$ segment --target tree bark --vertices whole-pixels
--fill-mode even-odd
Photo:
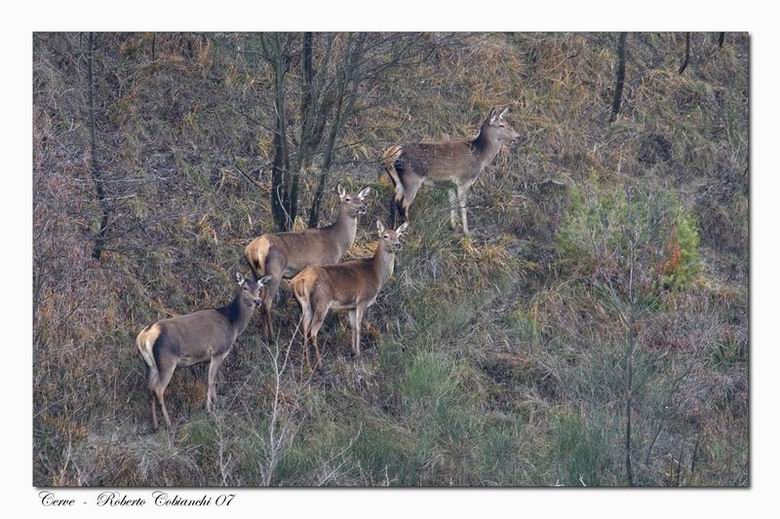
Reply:
[[[612,112],[610,118],[610,123],[615,121],[620,110],[624,86],[625,76],[625,72],[626,54],[625,47],[627,36],[626,31],[619,34],[617,49],[618,57],[618,65],[617,70],[614,96],[612,106]]]
[[[691,33],[687,31],[686,36],[686,41],[684,58],[678,71],[678,74],[682,74],[687,67],[689,62],[690,54],[690,39]]]
[[[95,235],[92,256],[95,260],[100,260],[106,243],[111,211],[111,206],[107,198],[101,169],[99,164],[96,137],[94,73],[93,69],[94,55],[94,33],[90,32],[88,38],[88,104],[89,136],[89,150],[91,162],[91,174],[95,187],[96,193],[101,209],[101,219],[98,230]]]
[[[274,156],[272,166],[272,187],[271,192],[272,214],[276,231],[289,231],[293,226],[287,210],[287,194],[289,190],[289,178],[287,174],[289,167],[289,159],[287,141],[285,105],[285,58],[278,34],[271,36],[262,35],[260,40],[267,57],[274,69],[274,104],[276,115],[275,119],[273,145],[274,149]],[[270,39],[266,42],[266,37]]]
[[[292,178],[289,194],[287,194],[288,208],[290,218],[294,223],[298,210],[299,185],[301,170],[306,167],[311,149],[313,149],[312,134],[315,116],[314,95],[314,79],[313,56],[314,37],[312,32],[306,32],[303,36],[303,44],[301,66],[302,64],[301,125],[300,142],[294,166],[291,172]]]

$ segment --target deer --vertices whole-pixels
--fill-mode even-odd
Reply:
[[[291,280],[291,289],[301,309],[301,320],[303,325],[305,362],[309,366],[309,342],[313,342],[317,358],[316,369],[320,369],[322,361],[317,338],[320,329],[329,310],[347,310],[352,331],[352,352],[355,357],[360,357],[361,323],[367,309],[374,304],[382,287],[393,274],[396,254],[401,245],[400,238],[410,224],[405,222],[395,230],[385,228],[381,221],[376,222],[379,240],[373,256],[325,266],[310,266],[303,270]]]
[[[492,109],[481,125],[478,135],[474,139],[427,143],[415,143],[403,145],[394,145],[386,149],[382,156],[381,160],[394,186],[394,193],[390,208],[392,225],[395,225],[397,212],[404,222],[408,221],[409,209],[423,183],[436,184],[448,183],[455,186],[449,189],[451,227],[457,229],[457,211],[459,206],[460,217],[464,235],[470,235],[467,219],[466,206],[468,190],[476,181],[487,165],[493,161],[503,145],[514,143],[521,137],[504,119],[509,107],[500,111],[496,108]]]
[[[256,306],[260,304],[260,290],[271,281],[271,276],[265,276],[256,281],[248,281],[238,271],[235,276],[238,288],[231,302],[222,307],[206,309],[161,320],[147,326],[137,335],[136,346],[148,369],[148,388],[150,393],[153,428],[158,429],[158,421],[155,400],[159,403],[167,428],[171,430],[171,421],[166,407],[164,394],[177,366],[188,366],[209,361],[207,398],[206,407],[208,412],[212,412],[216,396],[216,378],[223,361],[230,352],[236,339],[245,329]]]
[[[356,194],[347,192],[339,183],[337,190],[340,200],[338,215],[335,222],[323,228],[308,229],[300,232],[286,232],[274,234],[263,234],[252,241],[245,249],[244,256],[256,280],[262,275],[270,275],[271,279],[262,296],[265,330],[270,338],[273,334],[271,312],[272,304],[282,279],[290,279],[306,267],[337,263],[345,252],[353,245],[356,235],[358,217],[366,213],[365,199],[371,193],[371,187],[366,187]]]

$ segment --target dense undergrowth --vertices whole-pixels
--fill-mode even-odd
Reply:
[[[328,191],[324,221],[332,219],[337,181],[349,189],[372,184],[374,192],[349,257],[371,253],[376,218],[386,219],[390,190],[374,160],[387,144],[412,140],[467,137],[493,105],[511,105],[511,122],[525,137],[516,148],[502,152],[471,191],[469,215],[475,235],[468,240],[450,230],[446,191],[423,189],[411,209],[411,226],[392,278],[368,313],[362,358],[349,358],[350,329],[343,315],[330,315],[320,336],[326,354],[323,374],[301,373],[297,307],[285,288],[276,306],[276,340],[263,342],[257,315],[224,364],[218,389],[220,410],[213,416],[205,413],[206,368],[178,368],[167,394],[174,430],[151,431],[145,369],[132,341],[142,327],[162,317],[224,303],[232,296],[232,271],[245,269],[241,252],[248,241],[271,226],[266,163],[271,153],[270,72],[248,54],[233,51],[250,35],[157,35],[154,59],[146,51],[153,35],[103,35],[106,90],[101,106],[105,168],[115,174],[114,227],[100,262],[89,258],[100,215],[90,181],[80,83],[73,71],[84,65],[79,35],[36,34],[34,38],[34,466],[34,485],[176,485],[627,486],[626,428],[629,411],[632,484],[655,486],[746,486],[748,482],[748,36],[730,33],[719,50],[716,35],[694,34],[692,62],[682,75],[676,74],[685,40],[682,34],[630,34],[623,109],[615,123],[608,123],[614,77],[615,39],[611,34],[491,34],[458,36],[403,71],[390,70],[381,86],[359,98],[354,118],[347,124]],[[304,204],[314,195],[315,171],[305,171],[301,179]]]

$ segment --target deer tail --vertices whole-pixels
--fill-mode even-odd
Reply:
[[[299,303],[302,309],[309,304],[310,292],[309,284],[307,281],[307,276],[297,276],[289,283],[294,296]]]
[[[391,222],[394,226],[396,210],[401,212],[402,203],[405,193],[405,189],[399,173],[394,165],[404,151],[400,145],[393,145],[385,150],[382,156],[382,161],[385,168],[394,185],[394,194],[390,209]]]
[[[144,328],[138,335],[136,339],[136,345],[141,356],[149,368],[149,388],[155,387],[159,380],[159,370],[154,355],[154,346],[160,334],[160,329],[157,323]]]
[[[403,152],[402,147],[398,145],[393,145],[385,150],[382,156],[382,162],[395,187],[395,198],[397,202],[400,202],[403,196],[404,187],[398,172],[395,167],[395,163]]]
[[[250,256],[250,252],[248,247],[247,247],[244,258],[253,276],[255,282],[257,282],[261,277],[258,272],[253,261]]]

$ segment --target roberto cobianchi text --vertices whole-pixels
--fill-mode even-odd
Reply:
[[[99,507],[143,507],[149,505],[163,507],[202,507],[217,506],[221,507],[230,506],[236,494],[228,493],[213,495],[203,494],[198,497],[183,497],[176,493],[156,490],[144,496],[137,496],[133,497],[116,491],[108,491],[100,493],[93,501],[69,497],[63,498],[56,495],[51,491],[43,491],[39,492],[41,504],[48,507],[73,507],[93,504]]]

